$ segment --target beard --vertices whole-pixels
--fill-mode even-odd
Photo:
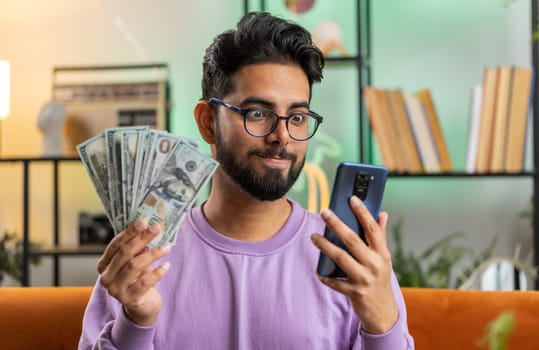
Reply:
[[[304,165],[305,157],[298,162],[296,155],[286,152],[283,148],[277,147],[273,147],[265,150],[259,149],[253,149],[248,152],[248,157],[255,156],[269,157],[276,156],[290,160],[291,164],[287,174],[283,175],[280,169],[270,169],[264,174],[260,174],[253,170],[248,161],[242,162],[235,157],[236,152],[225,143],[220,132],[217,127],[216,132],[216,159],[220,164],[220,168],[236,183],[246,192],[255,198],[262,201],[274,201],[284,196],[294,184],[299,176]]]

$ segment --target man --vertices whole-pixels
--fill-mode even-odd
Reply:
[[[312,84],[321,80],[324,60],[320,50],[313,46],[309,33],[300,27],[266,14],[250,13],[240,20],[235,31],[229,31],[217,36],[207,50],[203,65],[202,97],[193,110],[202,138],[210,145],[212,156],[221,163],[213,178],[210,194],[206,202],[191,211],[180,227],[177,244],[148,250],[146,246],[159,232],[159,226],[136,222],[113,239],[98,263],[99,277],[86,311],[79,349],[299,349],[413,349],[413,341],[407,330],[405,305],[393,272],[386,240],[387,213],[381,213],[377,223],[357,198],[351,199],[350,204],[364,228],[369,242],[368,247],[328,209],[319,214],[308,212],[286,196],[302,169],[310,137],[314,136],[322,117],[309,110]],[[329,256],[347,273],[347,280],[318,278],[314,272],[320,251]],[[351,255],[331,244],[320,235],[326,223],[347,244]]]

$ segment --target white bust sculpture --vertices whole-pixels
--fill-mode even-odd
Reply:
[[[47,156],[51,157],[56,156],[61,156],[63,152],[62,147],[62,131],[67,114],[63,104],[55,101],[50,101],[43,106],[38,116],[37,123],[39,129],[43,132],[42,151],[42,156]]]

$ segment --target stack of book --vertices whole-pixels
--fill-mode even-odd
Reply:
[[[470,122],[468,134],[468,150],[466,168],[467,172],[474,173],[518,173],[524,170],[525,149],[532,80],[532,69],[509,66],[499,66],[494,68],[486,67],[484,71],[483,84],[473,87],[470,108]]]
[[[380,151],[382,161],[389,170],[401,173],[430,173],[451,172],[452,164],[445,139],[443,135],[430,89],[423,89],[414,94],[404,94],[400,89],[386,90],[373,87],[365,87],[363,91],[372,131]]]

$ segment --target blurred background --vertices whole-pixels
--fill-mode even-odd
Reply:
[[[233,27],[244,11],[244,1],[130,0],[52,0],[48,2],[33,0],[0,0],[0,59],[9,60],[11,68],[11,106],[8,118],[1,121],[0,148],[2,158],[40,157],[42,136],[37,126],[37,116],[52,96],[52,70],[59,66],[79,66],[166,63],[169,68],[171,109],[170,131],[200,140],[192,115],[193,108],[200,96],[201,64],[205,49],[216,34]],[[359,35],[370,37],[371,85],[386,89],[400,88],[406,93],[414,93],[423,87],[431,90],[455,171],[465,172],[469,121],[470,90],[473,86],[482,82],[484,67],[502,65],[531,66],[531,7],[529,1],[476,0],[472,2],[461,0],[371,0],[369,15],[370,31]],[[522,247],[522,257],[533,249],[532,222],[520,214],[531,210],[533,177],[391,177],[388,181],[383,207],[390,215],[389,227],[393,233],[395,223],[401,222],[402,242],[406,251],[418,254],[435,241],[452,232],[463,232],[458,243],[477,251],[483,250],[495,236],[499,237],[494,251],[497,256],[512,256],[518,244]],[[314,89],[312,108],[326,118],[312,144],[309,160],[320,166],[330,186],[336,166],[340,161],[359,161],[358,105],[360,93],[357,70],[354,61],[328,62],[324,74],[326,79]],[[62,243],[78,244],[78,216],[81,211],[100,213],[102,208],[83,168],[76,162],[60,164],[60,234]],[[318,23],[326,17],[339,23],[337,31],[347,55],[358,55],[356,0],[316,0],[308,11],[291,11],[282,0],[266,0],[266,9],[296,21],[313,31]],[[50,244],[52,221],[52,173],[50,164],[33,164],[30,171],[30,235],[32,240]],[[21,164],[0,163],[0,232],[7,230],[20,233],[22,223]],[[96,279],[95,264],[98,258],[73,256],[61,258],[61,285],[91,285]],[[43,258],[42,263],[31,270],[31,285],[51,285],[51,258]],[[308,179],[303,175],[290,195],[307,207]],[[375,143],[371,141],[373,147],[371,163],[382,164]],[[528,136],[526,170],[532,170],[530,140]],[[258,9],[261,2],[249,0],[250,9]],[[321,35],[335,29],[330,26],[322,27]],[[464,268],[466,261],[462,260],[455,266],[456,270]],[[330,55],[344,56],[337,47]],[[390,246],[395,246],[390,234]]]

